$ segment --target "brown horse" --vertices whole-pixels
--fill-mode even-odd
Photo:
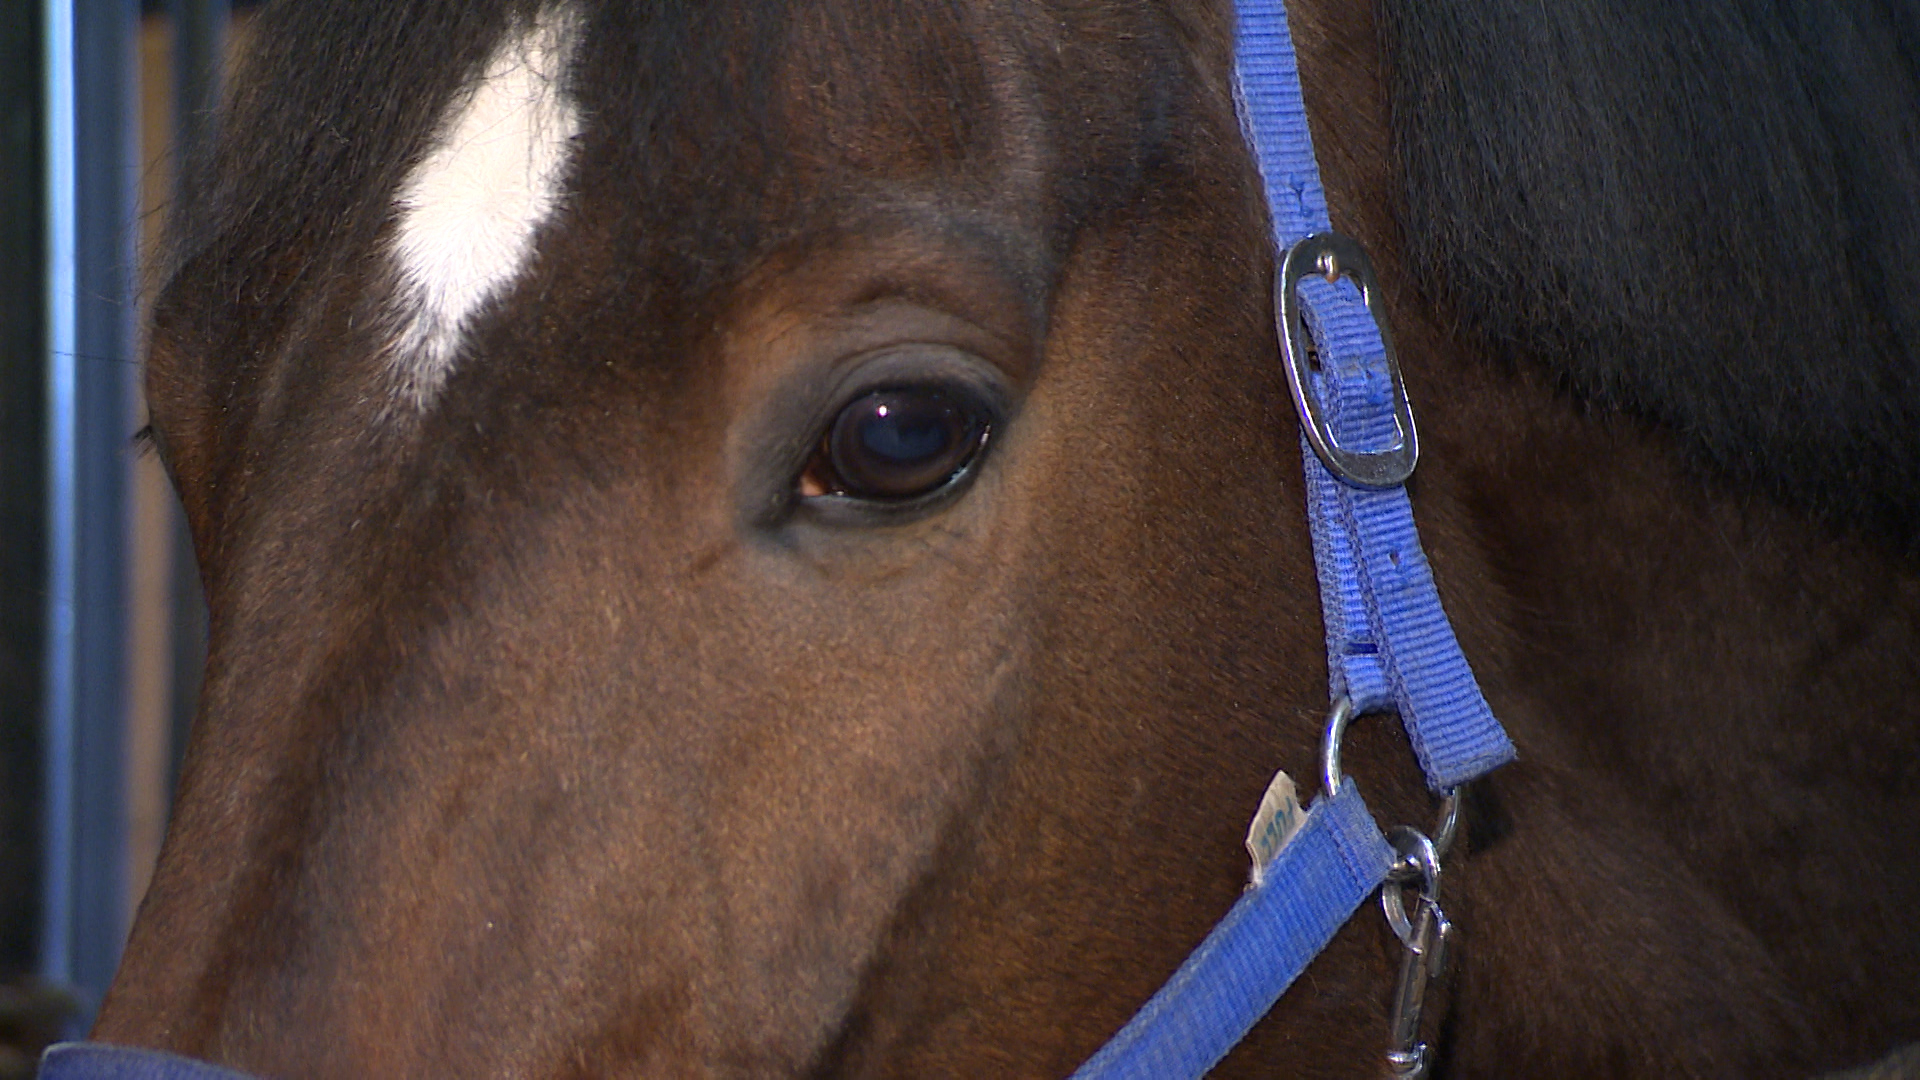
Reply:
[[[213,616],[206,689],[170,836],[95,1037],[179,1051],[269,1076],[1064,1075],[1123,1024],[1241,892],[1244,828],[1273,769],[1313,776],[1327,680],[1292,408],[1276,357],[1267,215],[1234,112],[1229,6],[1221,0],[349,0],[268,9],[226,114],[227,138],[193,173],[151,339],[152,427],[189,512]],[[1372,251],[1423,433],[1413,500],[1458,635],[1522,758],[1472,790],[1446,885],[1461,944],[1427,1014],[1443,1077],[1794,1077],[1865,1062],[1920,1036],[1920,757],[1920,96],[1913,8],[1787,0],[1300,0],[1291,15],[1335,224]],[[1377,1076],[1399,946],[1375,911],[1363,908],[1218,1074]],[[1392,722],[1356,722],[1345,757],[1383,823],[1428,821],[1433,806]]]

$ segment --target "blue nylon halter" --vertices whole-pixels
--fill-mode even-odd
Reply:
[[[41,1080],[254,1080],[248,1075],[208,1063],[159,1051],[91,1042],[52,1045],[43,1055],[38,1075]]]
[[[1380,489],[1346,483],[1330,472],[1302,432],[1309,515],[1327,635],[1331,698],[1351,702],[1354,712],[1397,710],[1431,789],[1444,794],[1514,758],[1514,748],[1483,698],[1439,601],[1416,531],[1404,483]],[[1161,1079],[1203,1076],[1238,1043],[1389,874],[1396,857],[1349,779],[1311,805],[1303,825],[1203,943],[1119,1033],[1074,1074],[1075,1080]],[[1236,80],[1243,127],[1263,179],[1278,253],[1330,229],[1282,0],[1241,0],[1236,17]],[[1345,450],[1380,453],[1411,437],[1395,420],[1396,380],[1378,324],[1352,280],[1307,275],[1296,285],[1304,319],[1318,346],[1319,370],[1310,380],[1336,444]]]
[[[1397,709],[1431,789],[1444,793],[1512,759],[1515,750],[1484,700],[1443,612],[1415,529],[1406,488],[1369,489],[1342,482],[1327,469],[1302,434],[1310,521],[1327,635],[1331,698],[1351,701],[1355,712]],[[1237,1044],[1388,875],[1396,858],[1350,778],[1313,803],[1299,829],[1192,955],[1112,1040],[1074,1074],[1074,1080],[1162,1079],[1203,1076]],[[1283,0],[1241,0],[1236,21],[1236,74],[1244,128],[1266,188],[1277,252],[1331,228],[1308,127]],[[1394,420],[1394,384],[1379,327],[1352,281],[1309,276],[1297,283],[1303,313],[1320,351],[1314,387],[1338,446],[1359,451],[1384,450],[1405,436]],[[94,1042],[52,1046],[42,1059],[41,1080],[249,1080],[245,1074],[175,1055]]]

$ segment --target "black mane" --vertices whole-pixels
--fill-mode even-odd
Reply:
[[[1380,11],[1394,81],[1396,137],[1407,183],[1404,226],[1422,282],[1505,356],[1538,358],[1580,396],[1663,424],[1720,473],[1920,551],[1920,6],[1900,0],[1386,0]]]

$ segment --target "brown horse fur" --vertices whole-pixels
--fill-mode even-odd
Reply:
[[[157,309],[149,377],[156,439],[188,506],[213,614],[205,699],[166,850],[95,1034],[282,1076],[1064,1075],[1094,1050],[1169,973],[1242,888],[1241,830],[1274,768],[1312,777],[1326,681],[1291,410],[1275,363],[1264,212],[1231,107],[1226,5],[906,0],[593,4],[570,81],[587,117],[563,214],[510,294],[484,314],[441,394],[422,415],[395,415],[380,375],[377,261],[399,178],[513,14],[506,3],[351,1],[270,9],[229,113],[230,138],[199,172],[181,219],[179,265]],[[1864,1062],[1920,1034],[1920,998],[1900,990],[1920,967],[1920,787],[1915,781],[1920,575],[1907,555],[1915,490],[1741,459],[1692,402],[1581,335],[1555,333],[1550,279],[1501,312],[1467,245],[1528,189],[1470,191],[1505,144],[1442,153],[1418,108],[1491,107],[1502,53],[1451,47],[1445,7],[1391,1],[1379,34],[1366,4],[1295,4],[1294,26],[1335,224],[1366,242],[1381,270],[1427,449],[1413,495],[1441,592],[1522,760],[1476,788],[1444,894],[1463,944],[1431,1022],[1443,1077],[1789,1077]],[[793,494],[848,357],[901,341],[958,349],[1004,393],[1004,415],[973,486],[934,510],[829,522]],[[1396,943],[1363,908],[1219,1075],[1379,1076]],[[1358,723],[1346,759],[1382,822],[1426,821],[1432,809],[1391,720]],[[1582,269],[1584,234],[1511,236]],[[1696,317],[1770,327],[1778,314],[1739,307]],[[1547,29],[1595,31],[1594,3],[1562,3],[1575,17]],[[1672,52],[1712,71],[1711,34]],[[1672,92],[1746,92],[1679,77]],[[1802,373],[1833,357],[1783,354]]]

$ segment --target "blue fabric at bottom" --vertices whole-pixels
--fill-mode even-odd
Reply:
[[[93,1042],[55,1044],[43,1055],[38,1075],[41,1080],[253,1080],[246,1074],[165,1052]]]
[[[1074,1074],[1075,1080],[1157,1079],[1201,1076],[1223,1058],[1263,1016],[1361,904],[1384,882],[1394,857],[1350,778],[1332,799],[1320,798],[1308,812],[1305,822],[1269,866],[1262,886],[1248,891],[1172,977],[1114,1038]]]

